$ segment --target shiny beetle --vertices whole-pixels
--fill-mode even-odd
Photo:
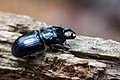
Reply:
[[[75,36],[75,32],[73,31],[69,28],[65,28],[57,26],[51,26],[53,27],[49,27],[45,29],[39,30],[34,30],[29,33],[25,34],[21,36],[17,39],[16,40],[13,45],[12,48],[12,53],[15,57],[19,57],[21,58],[34,55],[36,52],[40,52],[39,56],[40,54],[40,56],[44,54],[43,52],[45,49],[45,45],[49,46],[53,44],[63,44],[66,40],[67,39],[73,39],[77,36]]]

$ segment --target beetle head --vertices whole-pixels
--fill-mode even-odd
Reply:
[[[69,28],[65,28],[60,26],[52,26],[51,28],[56,31],[57,35],[59,35],[59,37],[62,36],[64,36],[65,39],[74,39],[76,36],[74,31]]]
[[[76,36],[74,31],[73,31],[69,28],[64,28],[63,32],[65,37],[67,38],[65,39],[74,39]]]

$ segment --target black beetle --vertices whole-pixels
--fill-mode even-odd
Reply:
[[[54,44],[63,44],[66,40],[67,39],[73,39],[77,36],[75,36],[75,32],[73,31],[69,28],[65,28],[58,26],[51,26],[53,27],[49,27],[45,29],[39,30],[34,30],[29,33],[25,34],[21,36],[17,39],[16,40],[13,45],[12,48],[12,54],[16,57],[22,58],[30,56],[35,55],[35,53],[40,52],[39,54],[40,58],[42,56],[44,59],[45,55],[44,51],[45,49],[45,45],[50,46]]]
[[[16,57],[20,57],[20,58],[32,55],[37,52],[41,51],[45,49],[45,45],[49,46],[53,44],[61,44],[65,42],[67,38],[68,39],[73,39],[77,36],[75,36],[75,32],[74,32],[69,28],[65,28],[57,26],[51,26],[53,27],[49,27],[45,29],[39,30],[34,30],[31,32],[27,34],[21,36],[17,39],[16,40],[13,45],[12,48],[12,54]]]

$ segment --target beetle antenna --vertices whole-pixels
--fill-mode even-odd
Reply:
[[[60,27],[62,27],[62,24],[60,24]]]

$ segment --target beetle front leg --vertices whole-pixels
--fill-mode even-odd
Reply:
[[[40,57],[42,61],[45,61],[46,57],[46,52],[47,51],[43,50],[42,55]]]
[[[64,44],[69,47],[72,47],[70,45],[66,43],[66,42],[65,40]]]

